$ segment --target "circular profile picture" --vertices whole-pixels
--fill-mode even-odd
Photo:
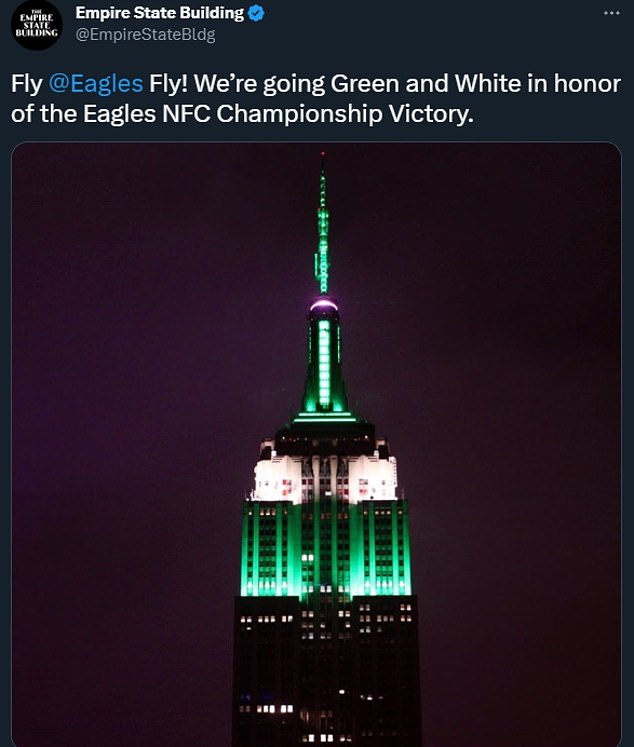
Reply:
[[[58,9],[51,3],[46,0],[28,0],[16,8],[12,16],[11,23],[12,32],[15,39],[22,47],[30,50],[39,51],[47,49],[57,42],[61,35],[63,26],[62,17]]]

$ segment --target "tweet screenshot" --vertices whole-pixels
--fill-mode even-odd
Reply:
[[[4,426],[3,657],[2,744],[20,747],[523,747],[616,747],[634,740],[624,701],[628,682],[627,460],[622,461],[627,337],[621,290],[631,264],[623,247],[632,231],[631,7],[611,0],[523,5],[457,3],[307,4],[265,0],[204,4],[26,0],[5,5],[2,139],[5,153],[3,274]]]

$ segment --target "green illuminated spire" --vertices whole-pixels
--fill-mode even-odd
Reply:
[[[329,212],[326,206],[326,186],[325,163],[325,152],[321,151],[322,158],[320,176],[320,194],[319,207],[317,213],[318,237],[318,249],[314,256],[314,268],[315,278],[318,282],[319,290],[320,294],[325,295],[328,293],[329,285],[329,271],[330,265],[328,253],[328,244]]]
[[[315,274],[319,287],[319,295],[311,305],[308,318],[308,372],[301,410],[294,422],[312,422],[326,418],[342,422],[355,422],[356,418],[348,411],[347,399],[341,369],[341,331],[337,305],[334,299],[328,296],[330,264],[328,250],[329,211],[326,207],[326,182],[324,152],[322,154],[320,174],[319,205],[317,212],[318,222],[318,248],[314,255]]]

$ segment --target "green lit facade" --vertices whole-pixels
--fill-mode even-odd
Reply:
[[[308,368],[301,408],[273,438],[263,440],[255,470],[255,488],[242,505],[242,541],[240,595],[236,600],[233,735],[233,747],[274,747],[328,742],[364,745],[420,746],[417,600],[412,594],[408,501],[398,493],[396,462],[386,439],[376,437],[373,425],[350,411],[342,375],[341,326],[337,303],[329,294],[329,213],[326,207],[326,178],[322,162],[317,220],[318,231],[314,270],[319,292],[308,313]]]
[[[408,509],[406,501],[388,501],[374,500],[355,505],[348,503],[342,494],[319,499],[319,515],[306,507],[315,505],[315,496],[309,488],[306,504],[294,505],[288,501],[246,502],[243,507],[242,534],[241,596],[292,596],[306,602],[313,594],[335,589],[346,603],[354,597],[370,595],[411,595],[411,581]]]

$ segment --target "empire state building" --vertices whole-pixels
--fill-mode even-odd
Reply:
[[[375,436],[375,426],[349,409],[342,373],[342,337],[338,303],[329,293],[329,211],[326,205],[326,175],[322,159],[317,216],[317,248],[313,261],[318,290],[307,316],[307,373],[301,407],[289,423],[261,443],[253,490],[242,506],[241,588],[235,604],[233,707],[233,747],[275,747],[310,744],[337,744],[406,747],[421,747],[417,598],[412,594],[408,502],[398,490],[397,463],[386,438]]]

